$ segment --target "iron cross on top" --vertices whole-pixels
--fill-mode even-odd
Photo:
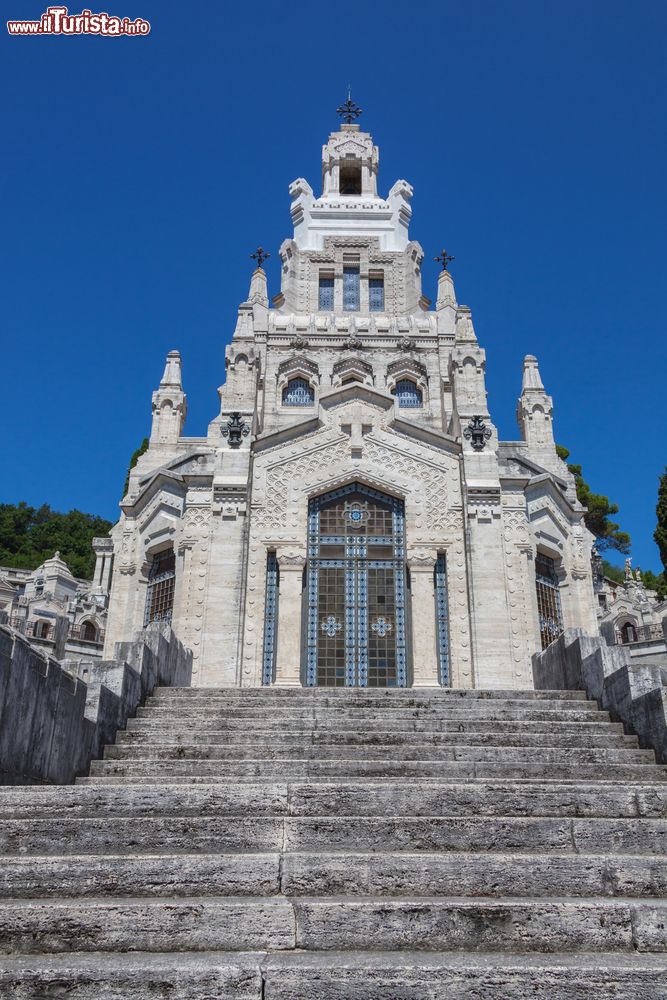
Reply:
[[[250,255],[252,259],[256,259],[258,268],[262,268],[263,262],[269,258],[270,253],[265,251],[260,245],[255,252]]]
[[[443,249],[440,254],[434,258],[434,260],[441,263],[443,271],[448,269],[448,264],[456,258],[451,255],[447,254],[446,250]]]
[[[338,108],[336,112],[341,118],[345,120],[347,124],[352,124],[362,113],[362,109],[356,105],[356,103],[352,101],[350,92],[348,90],[348,98],[345,104]]]

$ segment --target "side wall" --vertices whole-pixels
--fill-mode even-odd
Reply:
[[[617,720],[623,722],[627,729],[637,734],[641,746],[654,749],[659,762],[667,764],[667,670],[655,665],[631,663],[628,647],[620,646],[609,647],[600,637],[587,636],[580,630],[568,630],[545,650],[533,657],[533,669],[535,688],[556,690],[583,689]]]
[[[190,685],[193,654],[186,650],[167,626],[154,624],[148,627],[132,642],[118,645],[115,661],[91,661],[79,665],[79,677],[31,646],[22,635],[0,624],[0,784],[58,783],[66,784],[87,773],[91,760],[100,756],[105,744],[113,742],[116,733],[157,685]],[[73,671],[78,665],[72,660]]]

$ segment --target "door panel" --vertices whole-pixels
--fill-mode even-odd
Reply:
[[[405,609],[404,514],[399,501],[357,483],[311,501],[309,512],[308,607],[306,683],[310,686],[406,686],[407,680]]]

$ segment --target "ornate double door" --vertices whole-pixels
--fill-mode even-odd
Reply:
[[[310,501],[307,579],[307,628],[306,685],[313,686],[404,687],[407,683],[405,539],[403,504],[394,498],[355,483]]]

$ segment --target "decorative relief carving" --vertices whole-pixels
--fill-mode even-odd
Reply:
[[[476,415],[471,420],[463,432],[463,436],[470,441],[474,451],[482,451],[488,441],[492,436],[492,432],[490,428],[485,425],[482,416]]]
[[[240,448],[243,438],[250,434],[250,427],[238,411],[231,413],[226,424],[221,427],[221,435],[228,440],[231,448],[235,449]]]
[[[471,518],[475,518],[478,523],[489,523],[501,517],[501,500],[499,491],[479,491],[471,490],[468,496],[467,504],[468,514]]]

